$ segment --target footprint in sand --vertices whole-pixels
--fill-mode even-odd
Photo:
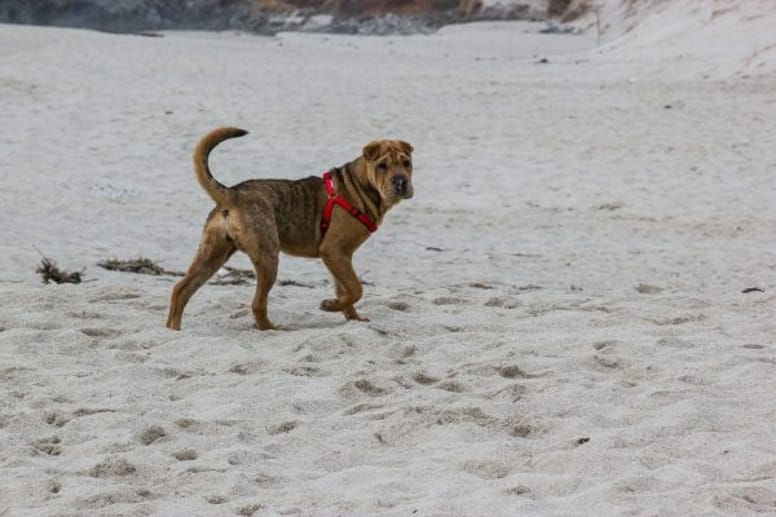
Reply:
[[[391,351],[391,355],[395,357],[394,362],[397,364],[402,365],[406,364],[416,354],[417,350],[415,346],[409,346],[401,345],[399,346],[395,346]]]
[[[106,289],[100,294],[88,301],[91,303],[102,302],[113,302],[141,298],[142,294],[137,291],[124,291],[120,289],[110,288],[111,289]]]
[[[57,436],[51,436],[53,437],[44,438],[31,443],[31,445],[34,449],[44,453],[51,456],[57,456],[61,454],[62,450],[61,443],[61,439]]]
[[[67,424],[71,420],[63,414],[61,412],[55,411],[46,414],[44,418],[45,422],[50,425],[53,425],[57,427],[62,427]]]
[[[126,459],[118,457],[109,457],[104,460],[93,467],[87,473],[89,476],[97,478],[120,477],[128,476],[136,473],[137,469],[133,464],[129,463]]]
[[[259,473],[254,480],[254,482],[261,487],[267,487],[275,485],[282,479],[280,478],[263,473]]]
[[[604,341],[599,341],[593,344],[593,348],[598,351],[602,351],[607,350],[605,351],[609,352],[613,351],[613,347],[619,344],[619,342],[615,340],[606,340]]]
[[[617,482],[614,489],[621,493],[630,494],[634,494],[653,493],[662,491],[667,488],[665,483],[654,477],[635,477]]]
[[[351,416],[357,414],[377,409],[381,409],[385,406],[377,404],[359,404],[347,409],[342,414],[346,416]]]
[[[661,319],[651,319],[647,320],[659,326],[665,326],[682,325],[688,323],[704,321],[707,317],[703,314],[697,314],[695,315],[683,316],[671,318]]]
[[[177,451],[172,454],[177,460],[182,461],[192,461],[198,459],[198,454],[195,450],[191,449],[184,449]]]
[[[666,337],[658,340],[656,343],[657,346],[662,346],[674,348],[695,348],[696,345],[688,341],[679,338],[673,337]]]
[[[496,371],[498,372],[500,376],[508,379],[523,378],[529,378],[530,376],[523,370],[519,366],[515,365],[508,365],[496,367]]]
[[[732,490],[727,496],[720,495],[714,496],[714,506],[724,510],[729,513],[738,515],[759,513],[772,515],[776,513],[776,491],[765,487],[757,486],[743,487]]]
[[[104,319],[105,317],[102,313],[87,311],[83,311],[77,311],[79,312],[72,311],[64,313],[68,317],[76,319]]]
[[[537,424],[525,422],[517,422],[511,421],[508,426],[508,434],[511,436],[521,438],[535,438],[546,433],[548,431],[542,426]]]
[[[264,505],[260,504],[251,504],[253,505],[248,505],[240,508],[236,511],[236,515],[246,517],[250,517],[254,515],[258,511],[264,508]]]
[[[387,393],[387,390],[376,385],[366,379],[361,379],[347,384],[341,388],[341,392],[345,395],[355,395],[358,393],[362,393],[370,396],[371,397],[376,397],[381,396]]]
[[[596,370],[601,371],[602,367],[605,370],[611,370],[622,369],[623,367],[620,361],[610,358],[599,355],[593,355],[593,369]]]
[[[189,418],[183,418],[176,420],[175,424],[181,429],[190,430],[196,430],[199,426],[199,422],[193,419]]]
[[[228,500],[225,496],[217,495],[207,496],[207,501],[209,504],[218,505],[228,502]]]
[[[61,491],[62,487],[62,486],[61,482],[55,479],[52,479],[48,481],[47,486],[48,491],[53,494],[57,494]]]
[[[123,331],[119,329],[105,328],[83,328],[79,331],[90,337],[100,338],[101,337],[106,338],[115,337],[123,334]]]
[[[455,381],[449,380],[441,382],[435,386],[436,388],[453,393],[462,393],[466,390],[463,385]]]
[[[403,312],[409,311],[411,307],[409,304],[403,301],[390,301],[382,304],[392,310]]]
[[[99,511],[112,506],[121,504],[126,505],[142,503],[151,496],[151,492],[145,489],[141,489],[134,492],[130,491],[114,491],[102,493],[87,497],[77,499],[76,507],[81,510],[94,510]]]
[[[522,306],[522,302],[516,298],[500,297],[490,297],[484,304],[484,306],[489,307],[501,308],[508,309],[514,309],[518,308]]]
[[[298,426],[298,422],[288,421],[284,422],[270,426],[267,430],[268,434],[273,435],[285,434],[290,432]]]
[[[438,297],[432,300],[433,304],[442,306],[449,305],[457,305],[468,304],[469,301],[460,298],[448,296],[444,296],[442,297]]]
[[[463,467],[463,471],[485,480],[492,480],[501,479],[505,477],[509,474],[509,470],[506,465],[498,462],[488,461],[467,461]]]
[[[146,446],[153,444],[159,440],[168,436],[166,431],[160,426],[150,426],[141,433],[138,438],[141,443]]]
[[[244,363],[239,363],[234,365],[230,367],[228,371],[231,373],[235,373],[241,375],[246,375],[253,374],[259,371],[260,367],[262,366],[262,362],[248,362]]]
[[[506,398],[510,400],[514,403],[521,399],[523,395],[527,392],[527,388],[520,384],[515,383],[487,395],[486,394],[486,399],[491,400],[502,397]]]
[[[116,410],[109,408],[79,408],[72,413],[75,418],[85,417],[83,416],[89,416],[101,413],[112,413],[116,411]]]
[[[634,288],[638,293],[643,294],[647,294],[652,295],[661,293],[665,289],[660,287],[652,285],[640,283]]]
[[[330,375],[330,373],[326,371],[316,367],[306,366],[297,366],[285,368],[281,370],[290,375],[304,377],[326,377]]]
[[[424,373],[420,372],[413,376],[413,380],[417,383],[425,386],[430,385],[437,383],[440,379],[428,375]]]
[[[517,486],[506,489],[504,493],[507,495],[520,496],[527,496],[531,494],[531,489],[522,485]]]

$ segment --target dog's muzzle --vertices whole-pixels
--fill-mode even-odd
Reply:
[[[392,186],[394,191],[397,196],[404,198],[408,198],[412,197],[413,192],[412,187],[407,177],[399,175],[400,176],[395,176],[392,180]]]

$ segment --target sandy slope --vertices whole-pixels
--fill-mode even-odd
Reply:
[[[773,60],[749,61],[752,52],[769,57],[759,21],[731,12],[697,29],[728,38],[714,45],[671,36],[642,45],[637,29],[594,49],[594,36],[545,36],[523,23],[450,27],[433,36],[378,39],[287,34],[272,39],[230,34],[178,34],[149,38],[0,25],[0,171],[4,212],[0,247],[0,515],[606,515],[735,515],[776,512],[775,292],[776,283]],[[175,269],[187,267],[210,203],[194,181],[188,159],[196,138],[212,127],[229,123],[253,132],[214,153],[213,171],[227,183],[255,176],[299,177],[348,160],[372,137],[397,136],[416,145],[416,198],[397,207],[356,258],[356,268],[369,283],[361,307],[370,324],[348,324],[315,308],[332,291],[324,269],[317,262],[285,258],[279,278],[304,284],[275,287],[269,313],[285,331],[261,333],[251,330],[250,287],[206,286],[191,302],[180,334],[162,328],[171,280],[104,272],[95,266],[100,258],[150,256]],[[92,282],[75,286],[40,286],[32,271],[38,260],[33,243],[71,270],[86,266]],[[734,52],[722,43],[736,37],[749,42],[745,52]],[[688,27],[701,23],[690,12],[683,15]]]

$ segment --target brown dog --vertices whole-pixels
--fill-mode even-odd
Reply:
[[[362,297],[362,286],[352,266],[352,254],[370,235],[369,222],[373,231],[389,209],[403,199],[413,196],[411,155],[413,148],[409,143],[393,140],[373,141],[365,146],[361,156],[343,166],[330,171],[335,194],[330,194],[322,177],[310,177],[299,180],[248,180],[232,187],[223,186],[210,174],[208,156],[212,149],[224,140],[245,135],[245,130],[227,127],[212,131],[199,142],[194,153],[194,164],[199,183],[216,203],[206,222],[200,247],[194,260],[183,279],[174,286],[166,327],[179,331],[184,308],[191,296],[238,250],[245,252],[255,266],[257,285],[252,307],[257,327],[262,330],[274,328],[267,315],[267,297],[276,279],[279,252],[302,257],[321,258],[333,276],[337,298],[324,300],[319,307],[326,311],[342,311],[348,320],[369,321],[359,315],[353,305]],[[334,206],[334,195],[340,197],[350,208]],[[330,221],[322,221],[324,211],[329,213]]]

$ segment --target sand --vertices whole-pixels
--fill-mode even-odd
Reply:
[[[364,515],[415,516],[612,515],[739,515],[776,513],[776,204],[776,103],[772,89],[776,76],[776,11],[757,1],[735,9],[725,2],[652,3],[633,15],[611,7],[600,47],[593,31],[580,36],[539,34],[540,24],[494,23],[447,27],[435,35],[388,38],[286,34],[271,39],[235,33],[167,33],[161,38],[0,25],[0,205],[3,209],[0,253],[0,515]],[[282,257],[279,280],[270,297],[270,316],[283,331],[252,330],[251,286],[206,286],[191,300],[180,333],[163,328],[173,278],[110,272],[96,266],[101,259],[148,256],[170,269],[187,268],[211,203],[196,183],[189,162],[194,143],[207,130],[224,124],[242,126],[252,133],[215,151],[212,170],[226,184],[254,177],[302,177],[351,160],[372,137],[404,138],[415,145],[415,198],[397,206],[354,260],[367,285],[358,309],[372,321],[358,324],[316,308],[333,291],[326,270],[316,261]],[[41,259],[33,246],[90,281],[76,285],[43,285],[33,271]],[[248,267],[242,256],[230,265]]]

